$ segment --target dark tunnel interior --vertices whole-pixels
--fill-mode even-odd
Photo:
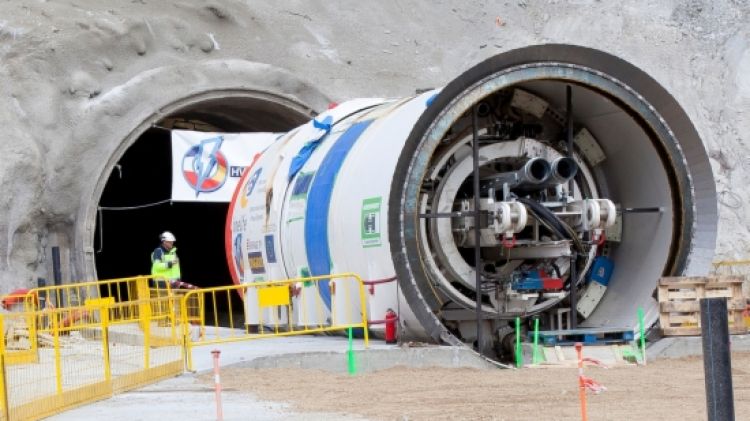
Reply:
[[[157,126],[146,131],[128,148],[110,174],[99,202],[94,244],[97,278],[103,280],[151,274],[150,255],[159,244],[159,235],[164,231],[171,231],[176,237],[177,254],[180,260],[182,281],[204,288],[231,285],[232,280],[227,266],[224,245],[224,230],[229,204],[206,202],[170,202],[172,183],[171,130]],[[164,120],[158,124],[176,128],[174,121],[193,123],[195,130],[225,132],[285,132],[307,121],[312,115],[275,103],[252,98],[226,98],[206,101],[186,108]],[[242,304],[237,294],[232,294],[234,312],[241,311]]]
[[[170,131],[161,129],[149,129],[127,150],[110,176],[101,198],[95,240],[98,279],[111,279],[151,273],[150,253],[159,245],[159,233],[168,230],[176,236],[177,253],[180,259],[183,281],[202,287],[229,285],[231,281],[224,253],[224,226],[228,203],[205,203],[169,202],[171,191],[171,160]]]

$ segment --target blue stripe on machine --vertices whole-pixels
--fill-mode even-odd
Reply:
[[[372,122],[372,119],[353,124],[338,139],[325,156],[314,178],[308,194],[305,221],[305,247],[311,276],[320,276],[330,274],[331,266],[331,260],[328,236],[328,217],[332,192],[336,177],[347,155],[357,140]],[[328,281],[321,281],[320,286],[320,294],[327,307],[331,309],[331,297]]]

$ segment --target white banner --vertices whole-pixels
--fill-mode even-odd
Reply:
[[[229,202],[244,169],[253,162],[255,156],[263,151],[281,135],[280,133],[219,133],[173,130],[171,135],[172,153],[172,201]]]

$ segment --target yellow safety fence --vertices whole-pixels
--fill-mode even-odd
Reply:
[[[35,289],[27,293],[22,310],[0,315],[0,324],[5,338],[0,343],[0,407],[3,420],[39,419],[77,405],[110,396],[114,393],[138,387],[184,371],[181,319],[177,315],[180,297],[172,293],[166,284],[148,277],[136,277],[114,280],[63,285]]]
[[[14,302],[13,311],[0,314],[0,331],[5,334],[0,343],[0,420],[7,421],[40,419],[79,405],[97,400],[171,376],[179,375],[187,368],[192,370],[192,350],[194,346],[263,338],[340,331],[350,328],[361,328],[368,344],[365,292],[363,281],[354,273],[256,283],[197,290],[172,290],[166,282],[147,276],[37,288],[20,297],[4,297],[2,303]]]
[[[192,350],[193,346],[284,336],[299,335],[338,331],[343,331],[349,328],[361,328],[364,334],[365,345],[368,346],[367,320],[365,286],[361,278],[353,273],[341,274],[245,284],[205,289],[191,290],[186,293],[181,303],[188,370],[192,370]]]

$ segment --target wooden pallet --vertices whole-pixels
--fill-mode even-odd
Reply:
[[[729,320],[729,330],[731,334],[745,334],[749,330],[743,319],[742,313],[746,306],[746,301],[742,294],[742,288],[743,278],[735,276],[716,276],[714,277],[664,277],[660,279],[658,287],[658,297],[660,309],[660,325],[665,336],[690,336],[701,335],[700,316],[700,299],[726,297]]]

